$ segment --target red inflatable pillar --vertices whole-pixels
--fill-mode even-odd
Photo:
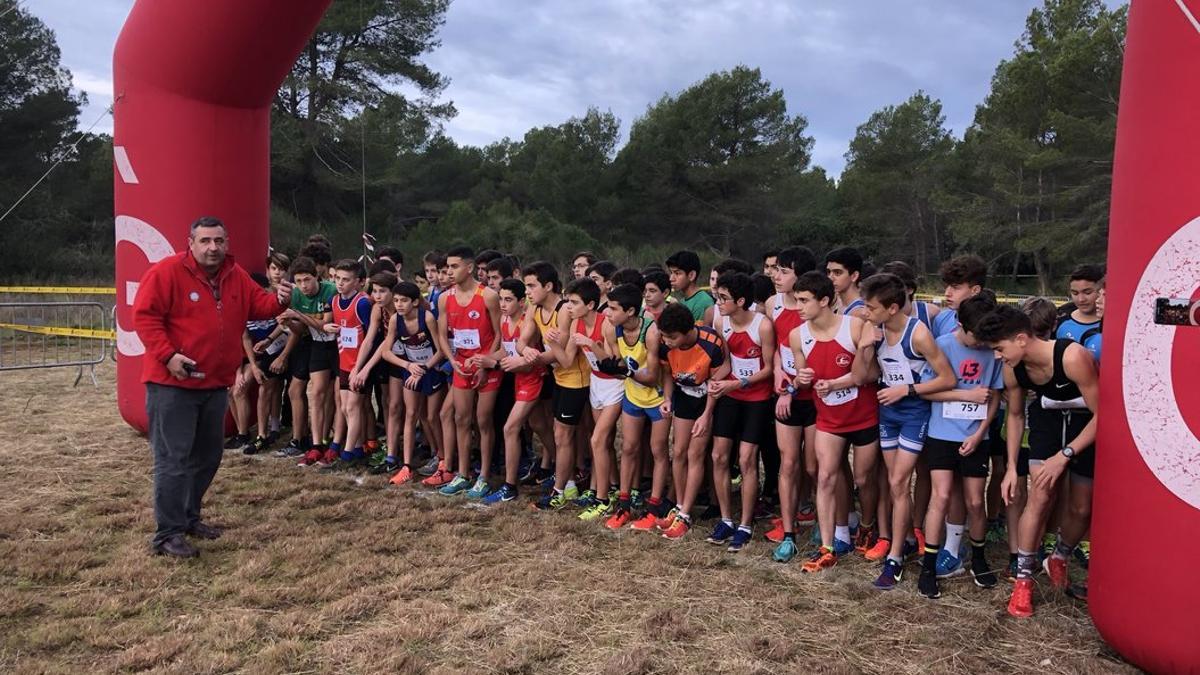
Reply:
[[[143,432],[147,425],[141,374],[142,344],[132,329],[131,310],[139,279],[153,262],[186,248],[189,224],[200,215],[219,216],[228,226],[232,253],[246,268],[261,270],[268,249],[270,105],[278,87],[332,0],[138,0],[129,14],[114,50],[114,156],[118,377],[118,406],[123,419]]]
[[[1200,328],[1154,325],[1154,304],[1157,297],[1197,297],[1200,278],[1200,0],[1134,0],[1130,15],[1119,108],[1108,257],[1108,298],[1106,308],[1089,590],[1091,615],[1105,640],[1132,662],[1154,673],[1200,672],[1200,585],[1192,581],[1200,550],[1200,389],[1196,380],[1196,363],[1200,353]]]

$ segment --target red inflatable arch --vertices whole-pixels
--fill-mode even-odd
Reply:
[[[132,329],[132,305],[139,279],[152,263],[185,247],[190,223],[200,215],[218,216],[230,226],[231,253],[249,270],[262,270],[268,247],[269,217],[269,112],[273,96],[331,0],[138,0],[129,15],[114,49],[114,156],[118,377],[118,406],[123,419],[143,432],[147,424],[141,373],[142,344]]]
[[[1156,672],[1200,671],[1200,586],[1191,582],[1191,568],[1200,553],[1200,492],[1200,388],[1191,382],[1200,348],[1200,328],[1175,328],[1153,325],[1153,299],[1160,296],[1196,296],[1200,283],[1200,188],[1200,0],[1135,0],[1131,12],[1122,86],[1111,219],[1108,293],[1090,584],[1092,615],[1104,638],[1132,662]],[[146,427],[140,360],[143,348],[130,327],[130,309],[138,280],[151,263],[185,246],[189,223],[200,214],[216,215],[231,224],[232,251],[249,269],[260,269],[267,248],[269,205],[269,105],[278,86],[331,0],[138,0],[121,34],[114,54],[114,132],[119,409],[126,422],[139,429]],[[1151,555],[1129,555],[1134,542],[1144,546]]]
[[[1200,388],[1195,384],[1196,358],[1200,353],[1200,327],[1172,327],[1153,324],[1156,297],[1197,297],[1200,280],[1200,0],[1136,0],[1132,3],[1120,99],[1110,228],[1108,288],[1105,323],[1090,578],[1090,611],[1104,639],[1131,661],[1152,672],[1200,672],[1200,587],[1190,577],[1200,552],[1200,424]],[[1147,554],[1135,555],[1136,546]]]

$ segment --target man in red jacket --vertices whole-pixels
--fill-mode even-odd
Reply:
[[[151,545],[154,553],[187,558],[199,555],[185,535],[215,540],[222,532],[200,521],[201,502],[220,465],[228,389],[233,383],[242,358],[241,340],[247,321],[276,317],[290,302],[292,283],[282,280],[275,296],[265,292],[228,253],[228,236],[224,224],[216,218],[203,217],[192,223],[188,251],[163,259],[148,270],[140,283],[134,306],[134,327],[145,348],[142,380],[146,385],[146,402],[149,420],[149,438],[154,457],[154,506],[157,528]]]

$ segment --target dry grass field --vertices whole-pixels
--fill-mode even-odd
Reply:
[[[99,369],[102,386],[71,388],[72,370],[0,373],[0,428],[5,442],[0,497],[0,673],[210,672],[289,673],[377,672],[634,673],[686,672],[1059,673],[1135,672],[1101,642],[1083,606],[1039,587],[1037,617],[1020,623],[1004,614],[1008,584],[986,592],[963,578],[944,584],[943,598],[931,602],[916,595],[914,572],[896,592],[878,593],[869,586],[876,569],[859,557],[815,579],[771,561],[759,527],[754,545],[735,557],[692,535],[678,543],[630,531],[613,533],[564,513],[536,513],[514,504],[493,511],[412,488],[384,488],[384,479],[300,471],[284,460],[228,454],[206,503],[206,519],[228,529],[218,542],[199,542],[201,558],[184,562],[149,556],[151,467],[147,445],[116,414],[113,367]]]

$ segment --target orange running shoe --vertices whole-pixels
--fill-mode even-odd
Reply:
[[[670,526],[662,532],[662,537],[671,540],[677,540],[682,538],[688,531],[690,527],[687,521],[682,518],[674,518]]]
[[[882,538],[877,538],[873,546],[865,551],[863,551],[864,556],[868,561],[877,562],[884,560],[890,552],[892,542],[888,539]]]
[[[926,539],[922,528],[918,527],[913,528],[914,537],[916,540],[918,556],[924,552]]]
[[[650,531],[655,529],[657,518],[654,514],[648,511],[640,518],[633,521],[630,525],[630,529],[638,531]]]
[[[1016,580],[1010,600],[1007,607],[1007,611],[1011,616],[1019,618],[1027,618],[1033,615],[1032,595],[1033,587],[1033,580],[1029,578],[1022,578]]]
[[[830,568],[837,564],[837,558],[832,549],[822,547],[810,557],[810,559],[803,564],[802,569],[804,572],[813,573],[822,571]]]
[[[632,514],[628,509],[622,508],[618,508],[614,514],[605,521],[605,526],[607,529],[614,530],[624,527],[632,518]]]
[[[854,540],[855,550],[861,553],[865,553],[876,545],[877,539],[877,532],[873,526],[866,526],[860,525]]]
[[[656,519],[655,524],[656,529],[664,531],[670,528],[676,519],[678,512],[673,509],[664,517]]]
[[[399,486],[411,482],[413,478],[412,470],[406,465],[400,468],[389,480],[390,484]]]
[[[1049,578],[1053,588],[1062,591],[1066,589],[1068,584],[1067,561],[1052,555],[1043,561],[1043,567]]]
[[[811,504],[805,504],[800,508],[795,517],[795,524],[799,525],[812,523],[816,521],[816,515],[815,506]]]
[[[774,543],[779,543],[783,541],[785,534],[782,519],[774,519],[774,527],[765,534],[766,539]]]
[[[439,464],[438,470],[432,475],[423,480],[422,484],[428,487],[440,487],[452,481],[455,476],[455,474],[446,470],[443,465]]]

